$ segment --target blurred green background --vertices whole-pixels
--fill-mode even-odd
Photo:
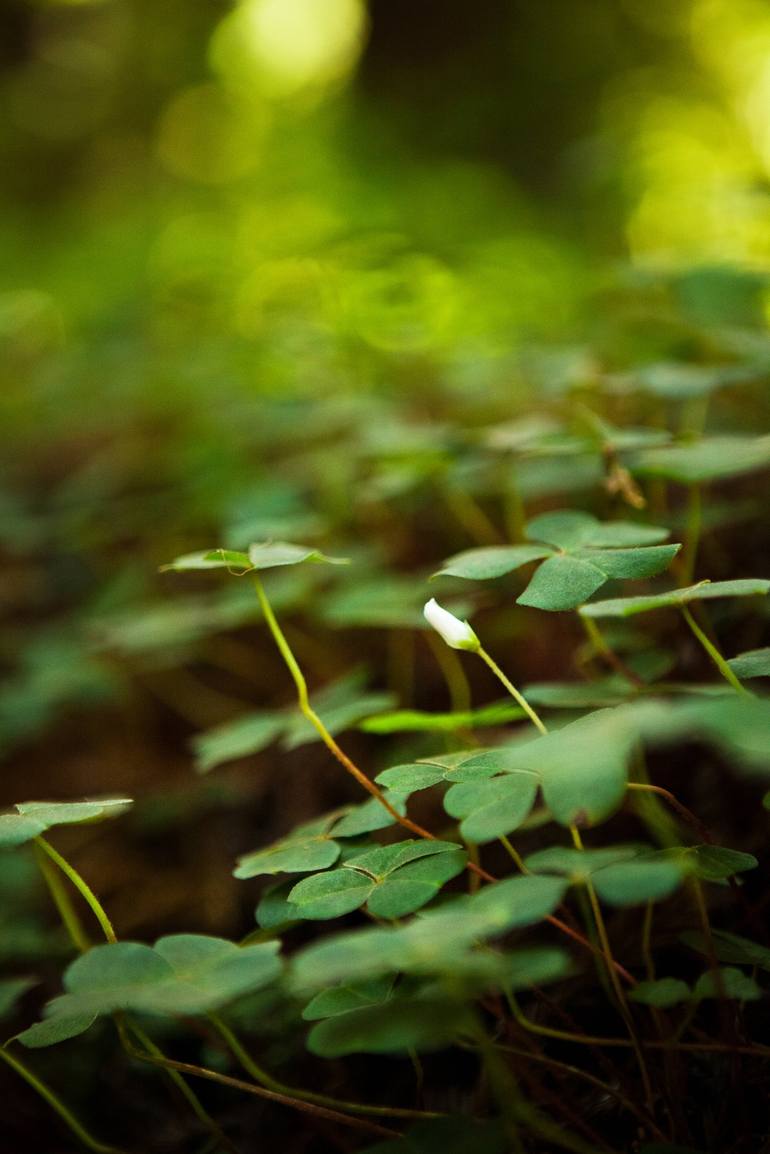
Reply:
[[[447,708],[434,654],[413,655],[427,575],[451,551],[500,539],[515,502],[572,504],[603,478],[602,441],[567,443],[522,465],[511,493],[507,453],[552,430],[588,429],[580,404],[611,394],[605,414],[619,423],[659,423],[729,382],[767,380],[770,234],[770,7],[757,0],[245,0],[6,1],[0,13],[0,167],[0,445],[4,462],[0,482],[0,743],[6,763],[1,801],[132,791],[147,801],[120,859],[109,854],[110,835],[81,832],[122,929],[145,933],[148,923],[233,926],[232,858],[340,798],[315,772],[326,761],[290,753],[280,783],[244,764],[241,775],[194,779],[190,740],[255,706],[290,704],[290,686],[264,641],[250,587],[156,572],[160,564],[183,551],[283,537],[354,556],[356,576],[285,573],[273,589],[313,684],[326,686],[367,661],[370,687],[404,706]],[[149,913],[122,882],[147,863],[141,838],[187,820],[197,831],[194,847],[177,837],[178,876],[168,840],[157,843],[167,880]],[[767,425],[767,392],[726,397],[716,419],[720,431]],[[527,654],[530,679],[552,676],[564,650],[564,623],[546,622]],[[340,692],[343,705],[366,684],[366,675]],[[506,430],[537,407],[537,422]],[[515,639],[518,620],[498,627]]]

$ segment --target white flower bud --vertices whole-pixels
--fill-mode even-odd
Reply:
[[[424,615],[429,624],[436,630],[449,647],[476,652],[481,648],[480,641],[467,621],[462,621],[443,608],[433,598],[424,605]]]

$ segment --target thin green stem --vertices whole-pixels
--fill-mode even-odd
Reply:
[[[602,655],[605,660],[613,669],[627,680],[634,688],[640,688],[644,686],[643,680],[627,666],[609,645],[596,622],[595,619],[579,614],[587,635],[593,646],[594,650]]]
[[[66,859],[53,848],[44,837],[38,835],[34,841],[71,882],[84,899],[97,919],[107,941],[113,943],[118,940],[112,925],[103,907],[91,889],[82,877]]]
[[[747,696],[753,696],[745,687],[735,674],[724,657],[697,623],[686,605],[681,606],[684,618],[694,635],[726,681],[738,692]]]
[[[208,1013],[208,1018],[227,1046],[243,1068],[258,1084],[278,1094],[286,1095],[292,1098],[356,1114],[386,1117],[423,1118],[435,1118],[445,1116],[439,1113],[405,1108],[369,1105],[342,1100],[326,1095],[291,1087],[276,1079],[255,1061],[232,1030],[217,1013]]]
[[[91,944],[85,932],[65,886],[62,882],[60,873],[52,864],[40,845],[34,845],[37,864],[45,881],[57,910],[73,944],[78,951],[82,953],[89,949]]]
[[[295,683],[300,711],[315,729],[331,753],[343,767],[390,815],[397,823],[423,838],[435,841],[435,835],[398,813],[381,791],[352,761],[339,746],[323,722],[310,705],[306,681],[272,609],[261,581],[257,575],[253,581],[267,625]]]
[[[645,1061],[634,1026],[629,1006],[621,983],[618,976],[604,919],[596,892],[589,875],[584,882],[590,902],[598,935],[611,983],[637,1059],[648,1108],[652,1114],[654,1098],[651,1084]],[[581,836],[577,826],[571,825],[570,830],[575,847],[581,852],[584,848]]]
[[[432,630],[425,635],[442,672],[449,692],[452,711],[466,713],[471,710],[471,693],[470,686],[461,661],[454,650],[445,644]]]
[[[122,1154],[117,1148],[99,1141],[90,1134],[53,1090],[17,1058],[4,1047],[0,1047],[0,1057],[55,1111],[83,1146],[97,1154]]]
[[[501,836],[499,840],[514,863],[522,874],[528,874],[529,871],[520,855],[507,836]]]
[[[516,687],[511,682],[493,659],[482,646],[476,651],[514,699],[521,707],[541,734],[547,734],[547,728],[539,716]]]

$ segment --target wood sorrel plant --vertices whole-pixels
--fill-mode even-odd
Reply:
[[[651,781],[644,757],[704,744],[735,769],[754,776],[770,770],[770,704],[742,683],[769,670],[767,650],[725,658],[702,608],[708,600],[765,597],[767,579],[684,582],[665,591],[591,601],[608,582],[655,578],[678,560],[679,544],[662,544],[669,530],[637,521],[600,520],[582,511],[561,509],[521,523],[526,542],[469,549],[445,561],[436,578],[486,583],[537,563],[515,613],[575,611],[586,634],[585,679],[518,688],[473,627],[430,598],[424,616],[453,655],[435,651],[458,708],[440,726],[423,717],[422,728],[450,733],[450,748],[369,774],[340,746],[336,733],[365,716],[369,732],[393,732],[406,723],[387,695],[361,701],[360,683],[316,701],[262,581],[262,571],[342,561],[301,545],[271,542],[186,555],[168,566],[176,571],[223,570],[253,581],[265,625],[294,685],[299,713],[363,797],[239,858],[236,878],[280,877],[259,899],[256,930],[240,943],[183,931],[147,943],[119,940],[108,914],[84,878],[48,839],[57,826],[118,816],[131,804],[124,799],[21,804],[0,819],[0,847],[31,845],[76,955],[42,1018],[4,1043],[0,1059],[45,1100],[80,1145],[97,1152],[122,1148],[91,1134],[23,1053],[85,1036],[98,1019],[106,1019],[128,1060],[156,1067],[185,1102],[210,1151],[242,1149],[199,1091],[208,1083],[308,1117],[338,1148],[426,1154],[436,1150],[594,1151],[713,1149],[713,1133],[687,1101],[693,1081],[714,1094],[727,1076],[755,1096],[770,1068],[761,1014],[744,1016],[745,1003],[762,1001],[761,972],[770,969],[770,950],[757,911],[745,898],[740,876],[758,865],[751,853],[718,844],[706,824],[671,791]],[[320,1061],[370,1054],[400,1059],[371,1102],[359,1100],[351,1071],[349,1091],[325,1092],[321,1062],[305,1085],[289,1084],[260,1052],[260,1000],[305,1033],[306,1048]],[[598,623],[676,609],[723,680],[703,686],[662,682],[654,653],[627,651],[627,634],[601,631]],[[296,716],[286,711],[228,723],[198,742],[203,770],[295,732]],[[492,711],[472,710],[464,665],[478,656],[514,701]],[[221,1051],[215,1064],[177,1058],[177,1040],[159,1042],[163,1018]],[[440,1051],[453,1051],[467,1078],[462,1112],[441,1093]],[[0,1011],[8,1015],[29,984],[21,978],[0,987]],[[308,935],[307,925],[345,918],[345,929]],[[723,931],[711,917],[730,909],[741,933]],[[481,747],[473,730],[491,720],[497,739]],[[690,577],[697,543],[691,530],[684,577]]]

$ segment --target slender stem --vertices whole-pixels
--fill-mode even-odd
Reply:
[[[736,691],[747,696],[753,696],[745,687],[735,674],[723,656],[696,622],[687,606],[682,604],[681,608],[684,618],[694,635],[718,669],[721,674]]]
[[[330,1096],[291,1087],[279,1081],[257,1064],[230,1027],[215,1013],[209,1013],[208,1018],[232,1053],[246,1072],[259,1084],[276,1093],[289,1096],[295,1099],[305,1101],[356,1114],[413,1118],[436,1118],[444,1116],[440,1113],[423,1111],[414,1109],[364,1104],[340,1100]]]
[[[626,789],[655,794],[664,798],[668,803],[680,816],[685,822],[694,828],[700,838],[706,843],[714,844],[714,837],[696,815],[680,802],[672,792],[662,787],[648,783],[641,783],[629,782]]]
[[[4,1060],[22,1079],[36,1091],[59,1116],[81,1143],[95,1154],[121,1154],[117,1148],[100,1142],[90,1134],[51,1088],[39,1078],[22,1062],[4,1047],[0,1047],[0,1059]]]
[[[527,1060],[542,1063],[554,1069],[584,1080],[593,1085],[617,1101],[642,1122],[646,1125],[651,1121],[642,1110],[617,1088],[583,1069],[531,1050],[520,1050],[507,1044],[495,1043],[496,1048]]]
[[[627,666],[608,644],[595,619],[579,614],[587,635],[593,646],[595,651],[601,654],[610,666],[636,688],[642,688],[645,683],[636,673]]]
[[[432,630],[425,635],[445,679],[449,692],[452,712],[468,713],[471,708],[471,689],[463,665],[455,650],[446,645]]]
[[[44,837],[38,835],[34,841],[71,882],[79,892],[91,909],[98,922],[108,942],[113,943],[117,941],[114,929],[103,907],[91,889],[82,877],[66,859],[56,851]]]
[[[476,501],[463,489],[450,485],[445,485],[442,490],[448,506],[459,522],[476,541],[480,545],[498,545],[501,540],[501,535],[486,513]]]
[[[320,718],[310,706],[306,681],[272,609],[259,577],[254,577],[254,583],[262,610],[271,633],[295,683],[300,711],[316,730],[324,743],[335,758],[391,816],[400,825],[421,837],[434,841],[436,836],[397,812],[381,791],[352,761],[338,745]]]
[[[34,847],[37,864],[46,883],[57,910],[75,948],[81,953],[90,948],[90,942],[85,932],[58,870],[54,868],[51,862],[37,843]]]
[[[309,703],[306,681],[275,616],[259,577],[254,577],[254,583],[266,622],[295,683],[300,710],[315,728],[332,754],[342,765],[391,815],[397,823],[426,840],[436,840],[435,835],[397,812],[390,804],[379,789],[347,756],[337,744]],[[479,653],[490,666],[506,687],[532,718],[541,733],[547,733],[546,727],[484,650],[480,648]],[[546,920],[589,950],[596,951],[589,941],[558,918],[550,915]],[[467,868],[488,882],[498,880],[482,867],[469,860]],[[616,972],[632,985],[636,984],[635,979],[619,963],[615,963]]]
[[[477,653],[501,682],[513,698],[524,710],[541,734],[547,734],[547,728],[539,716],[508,678],[484,648],[480,646]]]
[[[638,1063],[648,1107],[652,1114],[654,1098],[652,1088],[643,1054],[634,1027],[630,1009],[617,973],[603,916],[598,898],[589,875],[585,880],[585,884],[592,910],[597,931],[611,981],[621,1014],[626,1024]],[[584,850],[581,836],[577,826],[571,825],[570,830],[575,847],[579,850]]]
[[[202,1104],[194,1090],[189,1085],[180,1072],[168,1066],[165,1072],[189,1105],[197,1118],[219,1144],[223,1145],[234,1154],[238,1154],[237,1148],[224,1133]],[[124,1019],[122,1015],[115,1015],[120,1037],[128,1054],[136,1057],[136,1050],[125,1037],[124,1028],[128,1029],[144,1048],[147,1054],[159,1060],[165,1061],[165,1056],[160,1048],[141,1028],[129,1019]]]
[[[502,844],[514,863],[522,874],[527,874],[531,871],[529,871],[520,855],[507,836],[503,836],[499,839]]]
[[[202,1067],[166,1058],[155,1057],[132,1049],[133,1055],[139,1060],[196,1077],[200,1077],[237,1090],[290,1107],[301,1112],[328,1119],[342,1125],[369,1131],[391,1138],[401,1136],[398,1132],[376,1123],[353,1117],[346,1114],[257,1085]]]

